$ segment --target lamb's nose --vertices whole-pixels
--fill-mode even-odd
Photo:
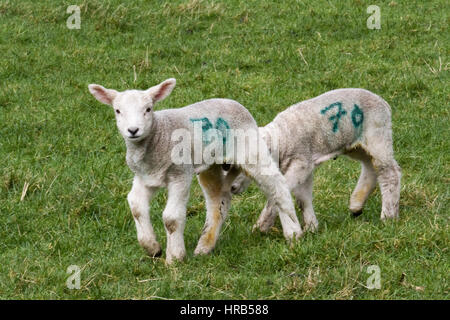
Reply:
[[[135,127],[129,127],[128,129],[128,133],[129,131],[131,135],[134,136],[139,130],[139,128]]]

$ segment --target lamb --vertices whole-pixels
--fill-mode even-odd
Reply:
[[[287,181],[289,187],[302,211],[306,230],[315,231],[318,227],[318,222],[312,205],[313,169],[323,162],[341,155],[360,161],[362,169],[358,182],[351,196],[349,208],[354,217],[360,215],[367,199],[374,189],[377,181],[380,187],[382,199],[381,219],[398,218],[399,208],[401,169],[394,158],[391,123],[391,109],[387,102],[377,95],[367,90],[350,88],[333,90],[311,99],[293,105],[277,115],[273,121],[259,130],[268,145],[272,145],[276,138],[278,143],[278,150],[270,150],[274,159],[279,156],[279,166]],[[267,204],[254,227],[266,232],[273,226],[276,216],[269,203]],[[239,193],[246,189],[251,181],[244,175],[239,175],[232,185],[231,193]]]
[[[157,190],[163,187],[168,188],[168,198],[166,206],[162,214],[167,238],[166,259],[167,264],[184,259],[186,252],[183,235],[186,218],[186,209],[193,173],[198,174],[198,179],[206,199],[207,215],[203,231],[194,254],[207,254],[214,248],[222,224],[227,214],[231,197],[230,188],[234,179],[242,170],[257,183],[265,194],[271,206],[280,216],[285,237],[291,241],[299,238],[302,232],[286,181],[274,162],[270,160],[265,167],[260,159],[270,159],[270,154],[264,142],[260,139],[257,162],[238,162],[233,154],[225,157],[222,163],[207,161],[202,158],[196,163],[196,155],[183,154],[184,162],[174,161],[174,155],[178,155],[179,138],[184,139],[195,148],[199,140],[202,147],[213,131],[209,126],[213,123],[227,134],[235,129],[259,132],[255,121],[247,109],[235,101],[226,99],[212,99],[199,102],[182,108],[154,111],[154,104],[168,96],[176,85],[176,79],[168,79],[163,82],[146,90],[128,90],[121,92],[95,84],[89,84],[89,91],[100,102],[112,106],[115,111],[117,126],[125,141],[127,149],[126,160],[129,167],[135,174],[132,188],[127,198],[136,225],[138,241],[152,258],[161,254],[161,248],[156,238],[149,216],[149,203]],[[200,138],[195,139],[195,127],[201,126]],[[227,176],[222,174],[222,168],[228,168]],[[194,135],[194,139],[187,139]]]

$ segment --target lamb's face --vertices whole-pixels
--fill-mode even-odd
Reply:
[[[113,106],[116,117],[117,126],[124,139],[133,142],[137,142],[147,137],[150,133],[152,125],[153,116],[152,116],[154,104],[168,96],[176,85],[176,79],[168,79],[158,85],[144,91],[134,90],[129,90],[121,92],[111,89],[107,89],[99,85],[93,84],[89,85],[89,89],[96,99],[103,103]]]
[[[137,142],[148,136],[152,125],[153,100],[145,91],[129,90],[117,95],[113,102],[113,106],[115,113],[117,126],[124,139]]]
[[[251,183],[251,179],[246,176],[246,175],[242,173],[238,175],[234,181],[231,186],[231,193],[234,194],[238,194],[246,190],[250,184]]]

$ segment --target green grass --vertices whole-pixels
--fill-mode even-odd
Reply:
[[[424,1],[318,1],[185,1],[24,1],[0,0],[0,244],[0,299],[145,299],[149,298],[208,299],[449,299],[449,294],[449,123],[449,8],[446,0]],[[267,236],[250,231],[264,205],[264,197],[255,185],[234,200],[214,254],[202,257],[192,256],[205,218],[204,200],[197,182],[192,187],[185,233],[187,260],[167,267],[162,259],[149,259],[137,242],[134,224],[125,198],[131,186],[132,174],[125,164],[125,146],[115,126],[113,110],[96,102],[86,88],[90,82],[121,90],[132,88],[144,89],[170,77],[177,77],[177,88],[158,108],[176,108],[212,97],[232,98],[246,106],[261,126],[266,124],[289,105],[335,88],[362,87],[381,95],[392,105],[395,153],[403,172],[399,222],[380,222],[381,201],[378,189],[368,202],[363,216],[353,220],[348,213],[348,200],[359,174],[359,164],[346,159],[327,162],[315,172],[314,203],[320,225],[318,234],[306,234],[292,249],[285,243],[279,223]],[[161,216],[167,193],[161,192],[152,203],[151,217],[161,244],[165,247],[165,236]],[[67,266],[75,264],[82,268],[80,291],[66,288]],[[77,3],[81,8],[81,30],[68,30],[66,7]],[[366,9],[371,3],[381,7],[381,30],[368,30]],[[370,264],[381,268],[381,289],[369,290],[365,287]],[[21,202],[24,184],[30,185]]]

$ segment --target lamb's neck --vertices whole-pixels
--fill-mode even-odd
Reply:
[[[161,152],[157,150],[163,150],[166,148],[161,144],[165,142],[162,138],[163,133],[161,129],[162,125],[162,119],[154,115],[152,120],[152,124],[149,135],[144,139],[138,142],[134,142],[126,140],[127,154],[127,162],[131,169],[136,172],[138,170],[144,169],[147,171],[153,166],[154,158],[158,158],[160,153]]]

